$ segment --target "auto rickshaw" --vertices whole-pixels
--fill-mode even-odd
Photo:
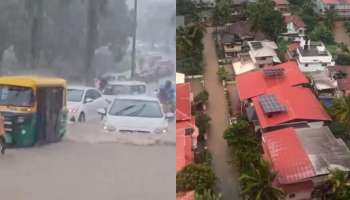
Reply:
[[[32,146],[36,144],[45,144],[60,141],[66,132],[67,119],[66,96],[66,82],[64,79],[56,78],[49,78],[30,76],[5,76],[0,78],[0,112],[4,119],[4,126],[5,132],[4,137],[6,146],[12,146],[19,147]]]

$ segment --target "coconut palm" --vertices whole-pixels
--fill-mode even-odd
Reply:
[[[329,109],[329,114],[336,120],[342,123],[350,130],[350,97],[348,96],[344,96],[346,97],[341,97],[334,100],[333,104]]]
[[[285,192],[278,188],[273,186],[273,182],[276,177],[276,173],[271,171],[271,167],[269,162],[261,160],[259,165],[254,167],[250,172],[245,173],[241,175],[240,180],[242,187],[242,194],[243,198],[247,199],[264,200],[277,200],[285,198]]]
[[[334,169],[336,170],[332,170],[329,175],[330,191],[329,198],[336,200],[343,200],[350,199],[350,178],[349,174],[345,172],[338,169]]]

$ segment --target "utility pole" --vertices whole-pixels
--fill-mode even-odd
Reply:
[[[136,55],[136,39],[137,23],[137,0],[134,0],[134,22],[133,39],[132,50],[131,67],[131,79],[133,79],[135,78],[136,62],[135,63],[136,58],[135,53]]]

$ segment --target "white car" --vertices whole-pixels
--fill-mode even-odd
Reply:
[[[121,95],[146,95],[147,93],[147,88],[146,83],[137,81],[109,81],[103,91],[103,96],[110,102],[108,103],[112,103],[112,102],[116,96]]]
[[[104,116],[104,128],[107,132],[123,134],[166,134],[168,131],[168,121],[167,117],[171,117],[164,114],[162,111],[160,103],[158,99],[152,97],[140,96],[117,96],[114,100],[110,107],[107,110],[101,109],[98,110],[99,113]]]
[[[102,95],[101,92],[96,89],[91,87],[79,86],[69,86],[67,90],[67,106],[69,111],[68,116],[69,121],[74,122],[85,122],[86,120],[97,119],[100,117],[96,112],[96,109],[103,108],[107,108],[108,104],[106,100]]]

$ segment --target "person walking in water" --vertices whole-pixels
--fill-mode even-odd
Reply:
[[[0,148],[1,154],[4,154],[5,152],[6,147],[5,136],[5,121],[4,117],[0,114]]]

